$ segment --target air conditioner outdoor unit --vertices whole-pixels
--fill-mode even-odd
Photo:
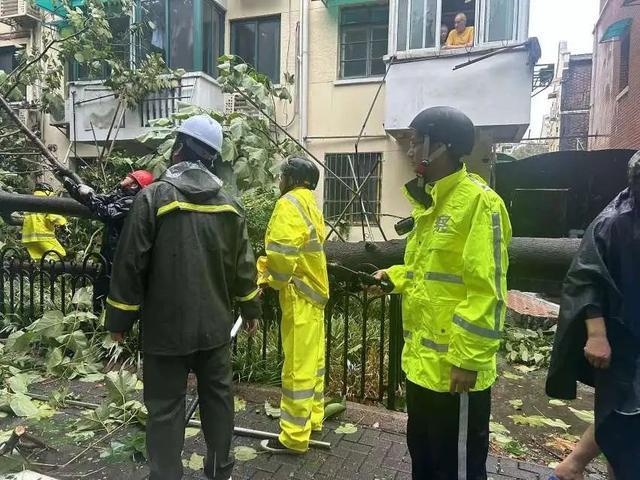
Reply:
[[[12,24],[31,23],[40,20],[38,10],[32,6],[30,0],[0,0],[0,22]]]

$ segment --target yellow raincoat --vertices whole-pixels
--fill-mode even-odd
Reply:
[[[291,450],[307,451],[311,430],[321,430],[324,414],[324,307],[329,297],[327,269],[323,245],[326,237],[323,216],[317,206],[312,192],[304,188],[297,188],[282,196],[278,201],[268,226],[265,241],[266,257],[261,257],[258,261],[259,284],[267,284],[278,291],[282,315],[281,328],[284,358],[282,374],[281,427],[280,441]]]
[[[34,260],[40,260],[47,251],[55,251],[59,256],[52,255],[51,260],[57,260],[66,256],[66,251],[56,238],[55,231],[56,227],[64,226],[67,222],[66,218],[60,215],[44,213],[31,213],[24,217],[22,232],[22,242],[26,247],[30,256]],[[47,192],[41,191],[35,191],[34,196],[48,196]]]
[[[411,382],[437,392],[449,392],[451,365],[478,372],[477,382],[473,391],[485,390],[494,383],[496,376],[496,356],[503,328],[507,290],[508,247],[511,237],[511,226],[503,201],[480,177],[468,173],[464,168],[426,187],[423,192],[416,191],[416,182],[410,182],[405,189],[405,194],[414,207],[412,214],[416,224],[408,239],[404,264],[388,268],[387,273],[395,286],[395,293],[403,293],[403,324],[405,344],[402,361],[403,369]],[[432,199],[431,204],[417,199],[421,198]]]

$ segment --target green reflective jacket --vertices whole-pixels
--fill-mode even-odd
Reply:
[[[408,237],[404,264],[389,268],[387,272],[395,287],[395,293],[403,293],[403,324],[405,344],[402,361],[403,369],[411,381],[428,389],[440,392],[449,391],[451,366],[477,371],[478,377],[474,391],[484,390],[492,385],[496,377],[496,353],[498,349],[505,316],[505,303],[507,292],[508,247],[511,237],[511,226],[503,201],[480,177],[469,173],[464,168],[421,190],[416,179],[405,186],[405,194],[413,206],[414,229]]]

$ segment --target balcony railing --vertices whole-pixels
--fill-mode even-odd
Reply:
[[[189,72],[181,78],[177,87],[163,90],[151,94],[134,109],[121,113],[117,112],[117,103],[114,93],[99,80],[70,82],[69,87],[69,96],[67,101],[65,118],[70,127],[70,136],[72,141],[93,143],[111,140],[116,131],[118,141],[131,141],[146,133],[151,120],[168,117],[178,110],[180,103],[192,104],[207,109],[222,111],[224,107],[223,92],[214,79],[201,72]]]

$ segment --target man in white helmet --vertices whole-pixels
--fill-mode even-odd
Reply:
[[[108,299],[106,326],[116,340],[120,340],[138,318],[142,321],[144,358],[144,400],[149,413],[147,424],[147,446],[151,480],[177,480],[183,477],[181,454],[184,441],[186,384],[189,371],[194,371],[198,379],[199,408],[208,452],[205,465],[207,479],[228,480],[234,467],[230,453],[234,419],[230,342],[230,332],[233,324],[232,303],[237,302],[248,330],[254,332],[261,312],[256,283],[255,259],[248,238],[243,207],[222,188],[222,182],[216,175],[223,136],[221,126],[207,115],[198,115],[187,120],[179,127],[172,153],[172,166],[157,180],[138,195],[127,219],[116,253]]]

